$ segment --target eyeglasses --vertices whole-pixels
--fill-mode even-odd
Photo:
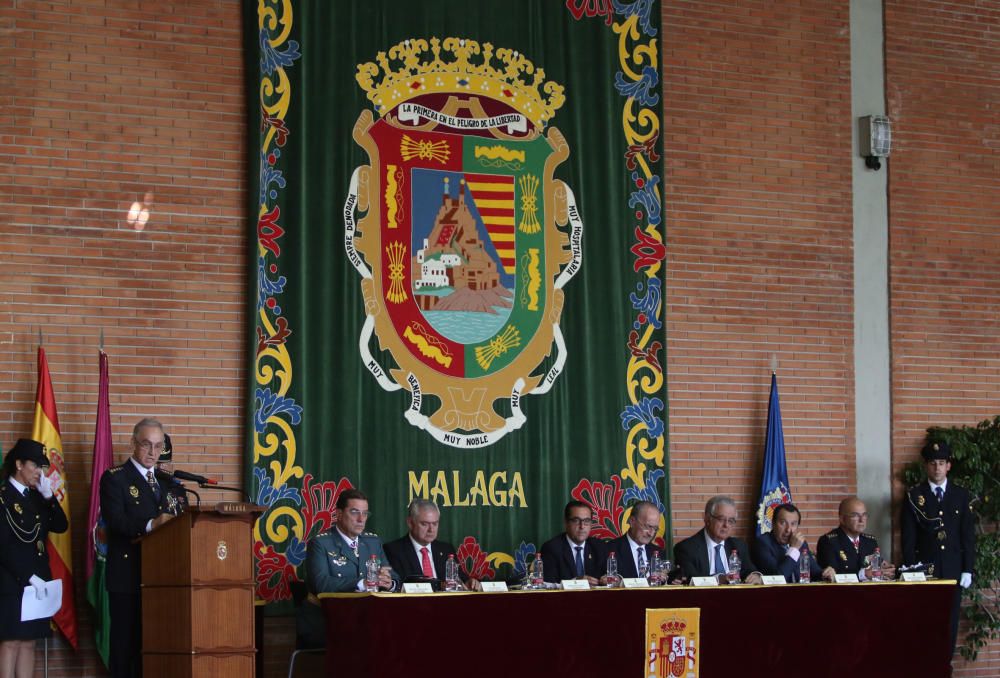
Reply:
[[[862,513],[853,512],[853,513],[846,514],[846,518],[847,517],[854,520],[866,520],[869,516],[868,512]]]
[[[635,524],[638,529],[643,531],[650,532],[654,532],[658,530],[658,524],[648,525],[650,524],[644,524],[636,522]]]
[[[572,525],[581,526],[591,526],[594,521],[588,518],[582,518],[574,517],[572,518],[568,518],[566,522]]]
[[[371,512],[366,510],[362,511],[358,509],[351,508],[345,510],[351,517],[356,518],[363,517],[366,519],[371,516]]]
[[[165,446],[164,442],[160,442],[155,444],[148,440],[142,441],[136,441],[138,448],[144,452],[149,453],[147,452],[154,451],[161,452],[164,450]]]
[[[721,524],[727,525],[731,527],[736,525],[737,521],[736,517],[730,517],[711,515],[711,519]]]

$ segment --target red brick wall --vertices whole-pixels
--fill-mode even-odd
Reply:
[[[917,456],[928,425],[971,425],[1000,413],[1000,239],[1000,89],[996,80],[1000,62],[1000,9],[995,4],[920,0],[886,0],[886,74],[888,111],[894,126],[893,152],[889,164],[891,227],[890,289],[892,338],[893,468],[897,471]],[[955,672],[963,676],[1000,674],[1000,647],[996,646],[971,665]],[[903,484],[897,481],[894,491],[897,502],[902,498]]]
[[[181,3],[90,0],[54,1],[0,1],[0,37],[5,98],[0,133],[0,282],[6,298],[0,315],[0,443],[5,451],[17,437],[30,433],[36,375],[37,330],[42,329],[58,406],[69,478],[75,571],[82,574],[97,393],[99,334],[110,357],[112,421],[117,460],[125,458],[132,425],[142,416],[157,415],[173,433],[177,464],[241,485],[241,440],[244,387],[246,245],[245,116],[240,12],[239,3],[190,0]],[[82,622],[80,652],[73,654],[61,646],[51,653],[51,676],[100,675],[81,586],[76,599]],[[149,201],[150,219],[141,233],[125,220],[133,201]]]
[[[836,523],[836,503],[855,488],[853,390],[853,264],[850,149],[851,137],[849,17],[846,5],[821,0],[786,3],[761,0],[746,2],[664,2],[665,203],[667,242],[667,345],[672,493],[675,538],[686,537],[700,528],[705,498],[718,492],[732,495],[739,503],[742,536],[750,533],[762,463],[772,356],[776,356],[790,484],[811,542]]]
[[[30,428],[38,325],[43,328],[67,453],[73,522],[83,525],[88,499],[100,329],[111,358],[111,405],[117,455],[123,458],[131,424],[148,413],[160,416],[174,434],[178,461],[236,484],[241,482],[245,261],[244,103],[239,4],[231,1],[139,2],[8,0],[0,4],[0,57],[9,98],[0,128],[0,278],[8,299],[0,314],[0,441],[4,448]],[[695,531],[705,497],[723,491],[739,499],[746,534],[761,464],[771,358],[777,356],[791,482],[812,541],[834,521],[836,501],[856,488],[854,465],[849,19],[845,3],[665,0],[663,10],[669,375],[672,492],[676,535]],[[938,2],[886,1],[888,101],[897,136],[890,171],[894,465],[912,457],[927,424],[973,423],[997,412],[997,288],[1000,284],[997,176],[996,12]],[[52,676],[102,676],[93,653],[87,606],[80,601],[82,652],[52,651]],[[268,620],[268,675],[281,675],[291,629],[287,620]],[[140,234],[125,221],[128,208],[150,194],[151,220]],[[76,571],[82,571],[82,529],[75,530]],[[991,655],[976,667],[995,674],[1000,661]],[[940,142],[943,121],[950,125],[948,151]]]

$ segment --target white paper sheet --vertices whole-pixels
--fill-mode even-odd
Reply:
[[[28,621],[36,619],[52,617],[61,608],[63,588],[61,578],[44,583],[43,594],[41,600],[36,597],[35,589],[32,585],[25,587],[22,598],[21,621]]]

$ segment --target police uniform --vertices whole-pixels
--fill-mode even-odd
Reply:
[[[27,640],[51,636],[50,619],[45,618],[24,622],[20,621],[22,594],[32,576],[37,576],[46,581],[52,580],[45,539],[49,533],[64,533],[68,528],[68,521],[56,497],[45,499],[37,489],[27,488],[23,492],[16,488],[11,478],[6,478],[0,486],[0,511],[3,515],[0,521],[0,641],[13,640]],[[35,461],[40,466],[48,466],[41,443],[23,439],[18,441],[8,454],[8,459]]]
[[[179,513],[181,509],[174,504],[176,498],[168,489],[174,481],[168,474],[154,470],[157,488],[153,488],[145,477],[138,470],[131,457],[122,464],[105,471],[100,482],[101,516],[106,526],[107,549],[106,588],[109,594],[110,622],[110,669],[113,677],[141,676],[141,544],[132,542],[145,535],[147,523],[164,512]]]
[[[938,578],[958,580],[962,573],[972,573],[974,569],[976,540],[970,493],[948,479],[942,501],[938,500],[927,479],[907,490],[901,513],[901,536],[904,565],[912,565],[919,562],[928,566],[928,573]],[[950,460],[950,450],[944,442],[931,442],[921,451],[925,461],[939,459]],[[961,600],[961,588],[957,586],[952,615],[952,650],[955,646]]]
[[[377,557],[381,566],[389,566],[380,538],[375,534],[366,532],[357,537],[356,548],[352,549],[337,528],[319,535],[310,541],[307,550],[307,569],[306,578],[310,592],[316,594],[326,592],[353,592],[358,590],[358,583],[365,579],[365,565],[373,554]],[[393,590],[398,590],[400,586],[400,576],[392,570]]]
[[[840,526],[833,530],[821,536],[817,542],[817,559],[821,568],[831,567],[839,574],[857,574],[863,569],[868,567],[870,557],[878,546],[878,540],[873,536],[862,532],[858,538],[858,548],[855,547],[851,539]]]

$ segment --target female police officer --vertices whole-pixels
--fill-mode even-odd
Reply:
[[[0,678],[27,678],[33,675],[36,639],[51,636],[49,618],[21,622],[22,595],[25,587],[32,586],[38,598],[42,596],[42,585],[51,578],[45,539],[49,532],[61,533],[68,529],[68,521],[52,490],[50,481],[41,468],[49,465],[42,444],[32,440],[20,439],[7,454],[3,466],[4,479],[0,489]]]

